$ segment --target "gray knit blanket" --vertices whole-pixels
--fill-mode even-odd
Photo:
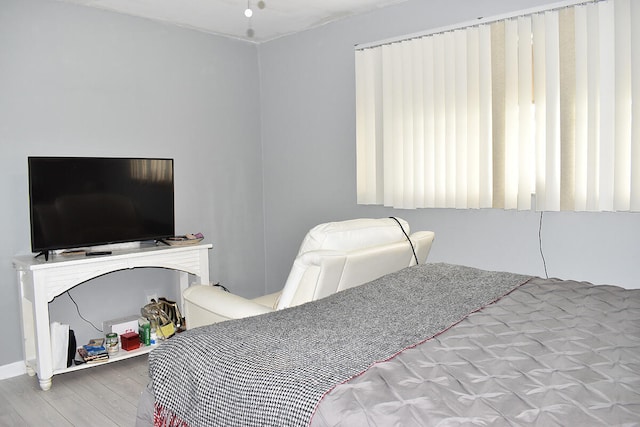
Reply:
[[[220,323],[187,331],[172,338],[150,353],[150,371],[155,397],[155,426],[306,426],[323,396],[334,387],[363,372],[376,362],[391,358],[402,350],[429,339],[463,319],[469,314],[497,300],[528,280],[527,276],[442,264],[424,264],[405,269],[360,286],[311,303],[259,316]]]

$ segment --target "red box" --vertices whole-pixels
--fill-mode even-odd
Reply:
[[[123,350],[130,351],[136,349],[140,347],[139,334],[133,332],[130,332],[120,335],[121,341],[121,347]]]

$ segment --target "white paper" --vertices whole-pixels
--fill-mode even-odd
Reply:
[[[61,324],[58,322],[52,322],[50,326],[51,332],[52,360],[54,370],[64,369],[67,367],[69,334],[69,325],[65,324]]]

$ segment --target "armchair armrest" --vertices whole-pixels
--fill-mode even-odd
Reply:
[[[435,236],[434,232],[430,231],[419,231],[410,235],[410,238],[413,244],[420,264],[425,263],[429,253]]]
[[[185,316],[187,320],[187,327],[190,329],[197,326],[209,324],[225,320],[242,318],[267,313],[273,311],[273,308],[268,307],[240,296],[229,293],[217,287],[205,285],[195,285],[186,289],[183,294],[185,307]]]

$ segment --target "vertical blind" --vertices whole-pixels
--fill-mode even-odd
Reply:
[[[533,194],[537,210],[614,211],[640,211],[640,25],[640,0],[605,0],[576,5],[371,47],[356,48],[357,196],[358,204],[379,204],[401,208],[421,208],[426,207],[531,209]]]

